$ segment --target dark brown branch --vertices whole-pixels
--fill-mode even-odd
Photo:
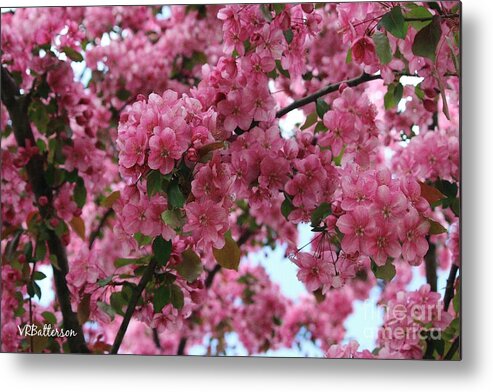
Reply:
[[[444,357],[444,360],[451,360],[460,347],[460,336],[457,336],[452,343],[452,344],[449,350]]]
[[[160,341],[159,334],[156,328],[152,328],[152,335],[154,343],[158,349],[161,349],[161,345]]]
[[[312,94],[295,101],[289,105],[284,108],[280,110],[276,113],[276,117],[280,118],[291,111],[313,102],[322,97],[330,93],[338,90],[341,85],[345,83],[350,87],[354,87],[366,82],[374,80],[381,79],[381,75],[371,75],[364,73],[361,76],[351,79],[331,84],[327,86]]]
[[[67,285],[66,276],[69,270],[65,247],[56,233],[48,228],[48,246],[50,254],[56,256],[58,268],[54,266],[53,270],[56,293],[63,319],[63,327],[67,330],[73,330],[76,335],[67,339],[70,351],[74,353],[89,353],[84,337],[82,328],[72,308],[69,289]],[[28,115],[29,95],[22,95],[15,81],[7,70],[2,66],[1,71],[1,98],[9,113],[16,142],[21,147],[36,145]],[[42,207],[38,202],[39,211],[42,218],[46,220],[56,216],[53,204],[53,192],[46,182],[44,170],[44,158],[38,154],[34,154],[26,165],[26,170],[31,187],[37,201],[42,195],[48,199],[48,203]]]
[[[130,321],[133,315],[136,306],[140,298],[142,293],[153,275],[156,267],[156,259],[152,258],[149,264],[145,270],[137,286],[133,291],[130,299],[122,322],[116,336],[110,354],[117,354],[126,332]]]
[[[186,337],[182,337],[180,340],[177,352],[177,355],[184,355],[186,345],[187,341],[187,339]]]
[[[218,264],[216,264],[212,270],[210,270],[205,280],[205,286],[206,288],[210,288],[212,285],[215,275],[221,270],[221,266]]]
[[[457,273],[459,269],[459,268],[456,264],[452,264],[446,284],[446,288],[444,296],[444,311],[448,311],[449,306],[454,296],[454,287]]]
[[[428,251],[425,256],[425,264],[426,278],[427,282],[430,286],[431,291],[436,292],[437,290],[437,273],[436,252],[436,248],[434,244],[430,243]]]
[[[96,229],[92,232],[91,233],[89,239],[89,249],[93,249],[92,248],[97,237],[103,228],[106,223],[106,222],[113,213],[114,212],[112,208],[109,208],[102,217]]]

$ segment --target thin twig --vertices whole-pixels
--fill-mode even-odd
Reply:
[[[431,291],[436,292],[437,290],[437,267],[436,258],[435,252],[436,248],[434,244],[430,243],[428,251],[425,256],[425,264],[426,278],[427,282],[430,286]]]
[[[157,332],[157,328],[152,328],[152,334],[153,340],[155,344],[158,349],[161,349],[161,345],[158,330]]]
[[[446,284],[446,288],[444,296],[444,310],[447,311],[449,307],[450,303],[454,297],[454,287],[457,273],[459,268],[456,264],[452,264]]]
[[[360,76],[355,78],[342,81],[328,85],[327,86],[312,94],[295,101],[289,105],[284,108],[280,110],[276,113],[276,117],[279,118],[283,117],[286,114],[293,110],[308,104],[314,102],[318,99],[330,93],[338,90],[341,85],[345,83],[350,87],[354,87],[366,82],[374,80],[381,79],[381,75],[377,74],[371,75],[364,73]]]
[[[457,336],[454,340],[449,350],[444,357],[444,360],[451,360],[457,351],[460,347],[460,336]]]
[[[96,229],[92,232],[91,233],[89,239],[89,249],[92,249],[94,242],[104,226],[106,222],[112,214],[114,212],[112,208],[109,208],[102,217]]]
[[[130,299],[122,322],[115,338],[110,354],[117,354],[126,332],[130,321],[133,315],[136,306],[138,302],[143,291],[152,277],[154,273],[157,263],[155,258],[152,258],[136,288],[133,291]]]

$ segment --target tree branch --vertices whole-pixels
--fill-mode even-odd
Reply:
[[[137,286],[133,291],[130,299],[122,322],[115,338],[110,354],[117,354],[126,332],[130,321],[135,310],[135,308],[141,295],[147,284],[153,276],[156,266],[156,259],[153,257],[144,272]]]
[[[97,237],[101,231],[104,226],[106,222],[112,214],[114,212],[112,208],[108,208],[108,209],[102,217],[96,229],[92,232],[91,233],[89,239],[89,249],[93,249],[92,248]]]
[[[364,73],[361,76],[351,79],[331,84],[327,86],[312,94],[295,101],[289,105],[284,108],[280,110],[276,113],[276,117],[280,118],[291,111],[313,102],[314,102],[319,98],[324,96],[330,93],[338,90],[341,85],[345,83],[350,87],[354,87],[366,82],[374,80],[381,79],[381,75],[371,75]]]
[[[457,273],[459,269],[459,268],[456,264],[452,264],[446,284],[446,288],[444,296],[444,311],[448,311],[449,306],[454,296],[454,286],[456,278]]]
[[[451,360],[457,351],[460,347],[460,336],[457,336],[452,343],[452,344],[449,350],[444,357],[444,360]]]
[[[48,246],[50,254],[56,256],[58,267],[53,266],[53,270],[56,293],[62,314],[64,329],[75,331],[75,336],[67,338],[70,351],[74,353],[88,353],[89,351],[86,344],[82,328],[72,308],[69,289],[67,285],[66,276],[69,270],[65,247],[56,233],[52,230],[47,228],[48,234]],[[28,95],[21,95],[19,88],[7,69],[1,66],[1,98],[9,113],[16,142],[20,147],[35,146],[36,142],[32,130],[28,115],[28,109],[30,100]],[[45,180],[44,165],[44,158],[38,154],[34,154],[26,165],[26,170],[31,187],[37,201],[42,195],[48,199],[48,203],[43,206],[38,202],[39,213],[45,221],[56,215],[53,205],[53,192]]]
[[[435,252],[436,248],[434,244],[430,243],[428,251],[425,256],[425,264],[426,278],[427,282],[430,286],[431,291],[436,292],[437,290],[437,267],[436,258]]]
[[[158,349],[159,349],[163,348],[161,346],[159,335],[157,328],[152,328],[152,335],[154,343]]]

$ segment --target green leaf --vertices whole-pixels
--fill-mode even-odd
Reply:
[[[51,264],[56,270],[61,271],[61,269],[58,262],[58,259],[56,255],[53,254],[49,256],[50,262]]]
[[[35,295],[33,283],[34,283],[33,281],[29,281],[27,284],[27,293],[31,299],[32,298],[35,296]]]
[[[73,197],[76,204],[79,208],[81,208],[85,205],[87,196],[87,192],[84,184],[84,180],[80,177],[79,177],[76,183],[76,185],[74,189],[74,193]]]
[[[114,320],[115,312],[111,306],[105,302],[101,301],[97,301],[97,304],[98,308],[104,312],[109,315],[112,321]]]
[[[153,304],[154,312],[156,313],[160,313],[165,306],[171,302],[171,298],[172,294],[171,287],[170,285],[163,285],[161,286],[160,286],[154,290]]]
[[[179,286],[173,284],[169,287],[171,288],[171,302],[174,307],[179,310],[183,308],[184,304],[184,296],[182,291]]]
[[[46,278],[46,276],[43,272],[39,271],[35,271],[33,275],[33,279],[36,280],[42,280]]]
[[[435,186],[441,193],[445,195],[449,198],[454,198],[457,194],[458,188],[457,184],[444,180],[440,180],[435,182]]]
[[[81,53],[78,52],[74,49],[70,47],[66,46],[62,48],[62,52],[66,54],[69,59],[76,62],[82,62],[84,59]]]
[[[60,237],[61,237],[69,232],[67,224],[62,220],[59,220],[58,224],[55,228],[55,233]]]
[[[392,53],[388,38],[386,34],[380,32],[376,32],[372,38],[375,44],[376,52],[379,59],[382,64],[387,64],[391,62],[392,58]]]
[[[125,89],[121,89],[116,92],[116,95],[119,100],[124,102],[128,100],[131,96],[131,92]]]
[[[143,235],[143,234],[138,232],[134,234],[134,238],[137,242],[139,246],[143,246],[148,245],[152,242],[153,238],[149,236]]]
[[[191,249],[186,249],[182,254],[182,262],[175,267],[180,276],[184,278],[190,283],[194,282],[200,275],[203,271],[203,267],[199,256]]]
[[[13,258],[19,244],[20,238],[21,235],[23,231],[19,229],[13,234],[13,236],[12,240],[8,242],[5,250],[5,254],[6,260],[11,261]]]
[[[444,352],[444,340],[442,339],[432,341],[434,342],[434,346],[437,353],[441,356],[443,356]]]
[[[24,245],[23,252],[26,257],[27,261],[29,262],[32,260],[33,256],[33,246],[31,240]]]
[[[375,265],[377,264],[373,261],[372,260],[371,265],[372,271],[373,271],[376,278],[385,280],[386,282],[390,282],[393,278],[395,276],[396,272],[395,266],[393,264],[391,259],[388,259],[385,265],[381,266]]]
[[[308,128],[314,124],[318,119],[317,113],[318,112],[314,111],[307,116],[305,122],[301,127],[301,128],[299,129],[304,130]]]
[[[331,205],[328,203],[324,202],[321,204],[312,212],[311,217],[311,223],[312,227],[318,227],[321,223],[323,219],[324,219],[331,214]]]
[[[324,125],[323,121],[319,121],[315,127],[314,131],[315,133],[324,132],[328,130],[328,128]]]
[[[123,316],[124,315],[123,308],[127,303],[121,291],[119,292],[115,292],[111,294],[110,299],[110,304],[113,310],[118,314]]]
[[[154,239],[152,246],[153,254],[156,260],[159,267],[165,266],[168,261],[171,255],[172,249],[172,242],[168,240],[168,241],[164,240],[162,236],[160,235]]]
[[[381,18],[380,24],[390,33],[396,37],[401,39],[405,39],[407,32],[408,27],[403,15],[402,10],[400,6],[395,6],[387,13]]]
[[[112,280],[113,279],[113,275],[111,275],[104,279],[99,279],[97,282],[97,283],[99,287],[103,287],[110,283]]]
[[[387,92],[384,97],[384,106],[386,110],[392,109],[392,108],[396,107],[402,98],[403,94],[403,87],[401,83],[394,83],[390,85],[389,84],[387,91]]]
[[[29,119],[33,122],[38,130],[42,133],[46,133],[48,124],[50,119],[49,115],[47,111],[47,107],[39,100],[33,100],[29,106],[28,111],[28,115]]]
[[[285,8],[285,4],[279,3],[272,3],[273,7],[276,14],[277,15],[278,15],[283,12]]]
[[[43,77],[41,81],[36,90],[37,95],[41,97],[42,98],[47,98],[49,95],[50,91],[50,87],[48,83],[47,82],[46,77]]]
[[[425,94],[423,90],[421,89],[420,85],[416,85],[418,86],[415,86],[415,93],[417,97],[421,100],[423,100],[425,98]]]
[[[278,70],[280,74],[287,78],[290,78],[290,76],[289,72],[282,67],[282,64],[280,60],[275,60],[277,70]]]
[[[455,215],[458,217],[460,216],[460,199],[458,198],[454,198],[452,201],[450,206]]]
[[[57,323],[57,319],[55,315],[51,312],[47,311],[45,311],[41,313],[42,316],[48,325],[49,324],[56,325]]]
[[[281,212],[284,217],[288,220],[289,214],[294,210],[294,206],[289,198],[286,197],[282,204],[281,205]]]
[[[456,314],[457,316],[460,312],[461,295],[460,284],[460,279],[457,284],[456,290],[455,293],[453,300],[453,307]]]
[[[148,174],[146,178],[147,194],[149,198],[150,197],[159,192],[162,190],[163,178],[162,174],[157,170],[153,170],[148,173]]]
[[[38,299],[41,299],[41,289],[39,285],[33,280],[27,283],[27,291],[28,295],[32,298],[37,295]]]
[[[352,62],[352,51],[351,47],[350,47],[347,52],[346,58],[345,60],[346,64],[348,64]]]
[[[65,179],[65,173],[67,172],[58,168],[54,165],[50,163],[47,168],[45,172],[45,178],[48,184],[52,187],[59,187]]]
[[[120,198],[120,191],[116,191],[114,192],[113,192],[104,199],[101,201],[100,205],[103,207],[107,208],[111,208],[116,201]]]
[[[119,258],[115,260],[114,265],[117,269],[118,268],[128,265],[143,265],[147,264],[150,260],[150,256],[143,256],[145,257],[135,258]]]
[[[172,208],[181,208],[183,207],[185,202],[185,198],[179,187],[178,183],[176,182],[172,182],[168,188],[167,194],[168,196],[168,201]]]
[[[294,35],[292,30],[290,29],[288,29],[283,31],[283,34],[285,38],[287,43],[290,44],[292,42],[293,38]]]
[[[431,219],[428,219],[428,220],[430,224],[429,234],[431,235],[435,235],[445,233],[447,233],[447,229],[445,228],[439,223]]]
[[[431,23],[432,19],[432,13],[430,13],[428,9],[422,6],[418,6],[415,4],[411,3],[406,6],[411,9],[405,15],[406,19],[410,18],[411,19],[428,19],[430,20],[418,21],[408,21],[409,24],[419,31],[420,30],[427,25]]]
[[[430,59],[434,61],[436,56],[436,52],[437,46],[440,40],[442,32],[441,27],[440,21],[440,17],[435,15],[432,20],[432,22],[419,31],[416,35],[412,47],[412,51],[415,55],[425,57]]]
[[[180,210],[165,210],[165,211],[161,213],[161,220],[168,226],[177,231],[180,230],[183,226],[185,222]]]
[[[320,119],[323,119],[324,114],[330,109],[329,105],[325,101],[323,98],[318,98],[316,101],[316,110],[317,114]]]
[[[225,235],[225,244],[223,248],[219,249],[213,247],[213,253],[219,265],[221,265],[223,268],[237,270],[240,262],[241,253],[240,249],[234,239],[233,239],[230,230]]]
[[[266,21],[271,22],[272,20],[272,15],[269,9],[269,4],[261,4],[260,6],[260,10]]]
[[[38,240],[36,244],[35,252],[35,256],[34,256],[36,261],[42,260],[45,258],[46,254],[46,244],[44,240]]]

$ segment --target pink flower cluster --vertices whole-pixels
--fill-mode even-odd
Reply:
[[[430,285],[422,285],[420,289],[413,292],[406,292],[402,291],[396,294],[396,298],[389,301],[386,305],[385,309],[383,326],[380,328],[378,341],[381,348],[381,354],[390,353],[397,358],[402,358],[413,359],[422,358],[425,338],[427,331],[432,339],[434,337],[439,339],[441,334],[453,319],[450,313],[443,311],[443,305],[440,299],[441,297],[439,293],[430,291]]]

